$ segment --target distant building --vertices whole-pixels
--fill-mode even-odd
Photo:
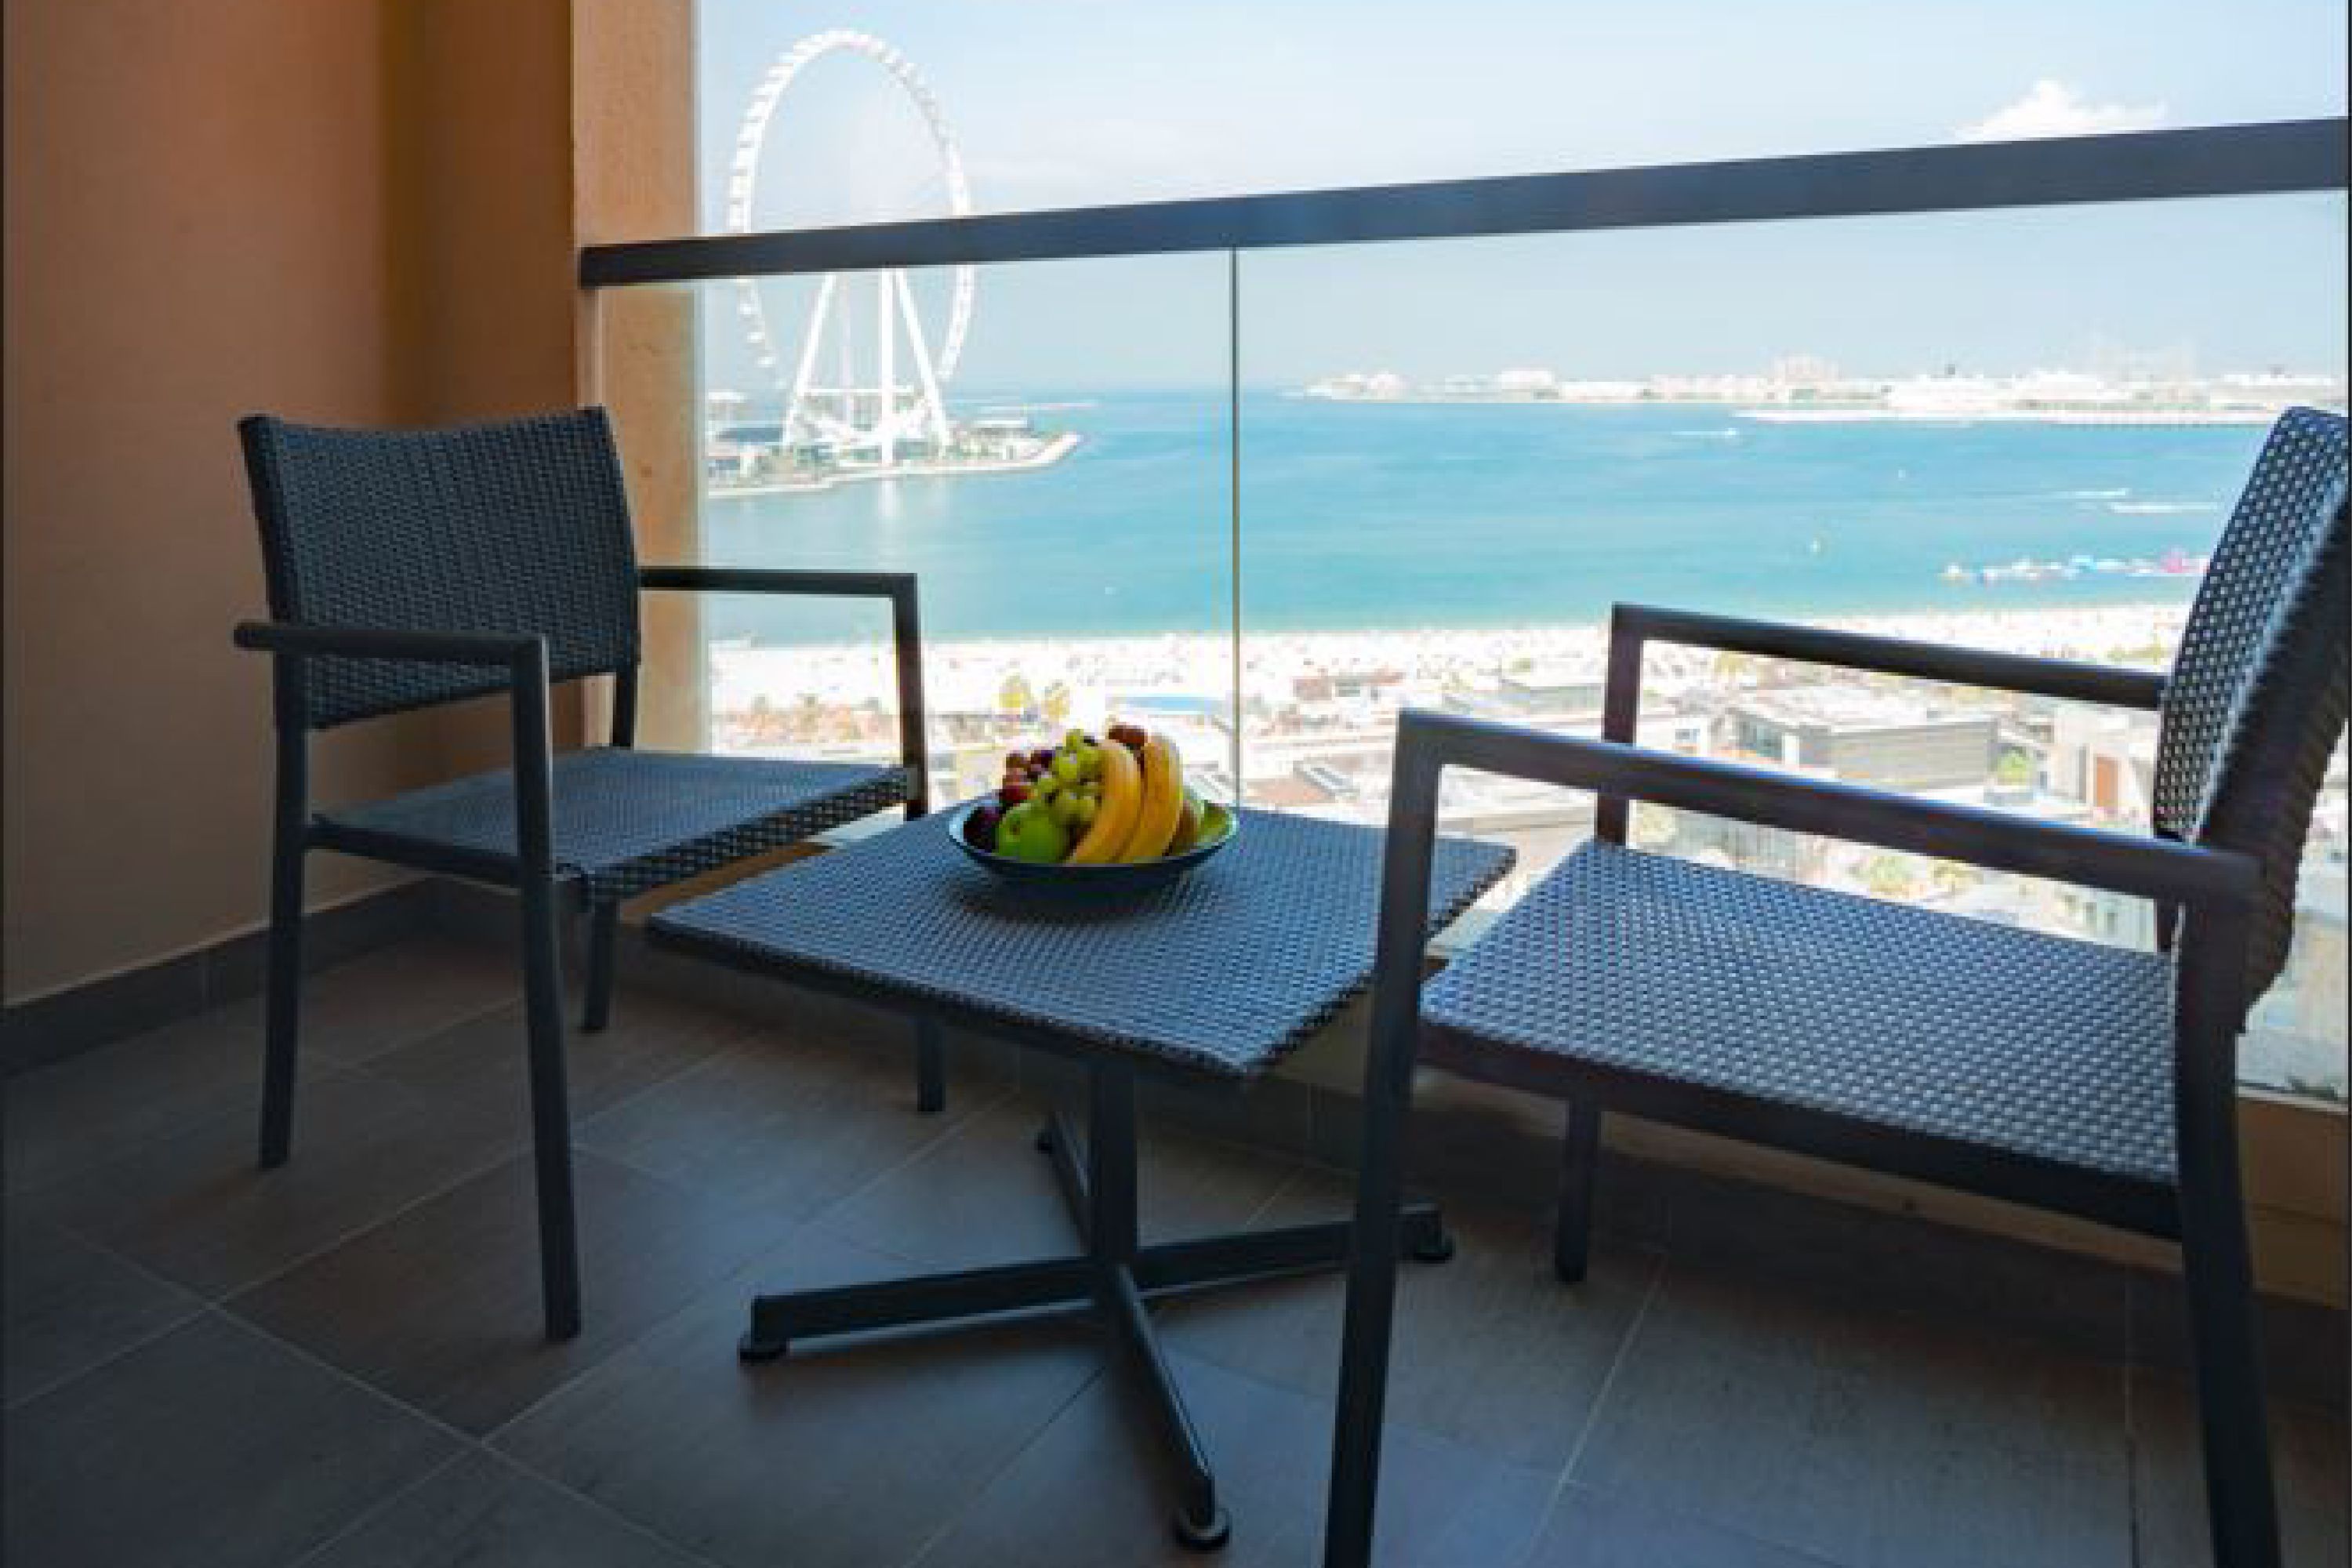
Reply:
[[[2064,702],[2052,710],[2045,775],[2051,793],[2083,803],[2097,822],[2128,825],[2144,831],[2152,820],[2152,788],[2158,721],[2154,715]]]
[[[1509,368],[1497,373],[1493,380],[1493,391],[1505,397],[1548,398],[1558,396],[1559,384],[1558,378],[1551,370],[1540,368]]]
[[[2246,1044],[2246,1077],[2294,1089],[2315,1089],[2340,1100],[2346,1097],[2344,1030],[2347,1006],[2347,868],[2343,861],[2306,859],[2299,870],[2294,936],[2285,970],[2252,1012]]]
[[[1835,363],[1821,357],[1808,354],[1791,354],[1774,361],[1769,373],[1770,378],[1792,394],[1818,395],[1840,383],[1840,371]]]
[[[1496,702],[1503,710],[1526,714],[1542,713],[1549,715],[1598,714],[1602,710],[1605,695],[1605,671],[1591,664],[1569,661],[1546,661],[1502,673],[1497,681]]]
[[[1997,719],[1990,711],[1937,711],[1890,693],[1842,687],[1814,686],[1744,694],[1725,710],[1726,741],[1731,751],[1766,763],[1822,773],[1842,780],[1899,789],[1937,788],[1982,783],[1994,763]]]

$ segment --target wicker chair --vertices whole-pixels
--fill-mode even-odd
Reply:
[[[519,889],[545,1323],[553,1340],[578,1333],[580,1312],[556,914],[565,902],[590,917],[583,1028],[604,1028],[609,1013],[619,902],[894,805],[924,812],[923,723],[915,579],[901,575],[637,566],[621,467],[604,412],[593,409],[454,429],[383,432],[306,427],[256,416],[239,426],[262,539],[271,622],[239,626],[236,644],[273,655],[277,774],[261,1165],[277,1167],[289,1156],[298,1033],[305,854],[321,848]],[[891,601],[899,689],[901,763],[874,765],[723,758],[635,751],[640,589],[876,596]],[[513,765],[377,802],[311,814],[307,784],[310,731],[501,690],[511,702]],[[550,684],[599,674],[614,678],[610,745],[551,755]],[[919,1040],[919,1102],[935,1110],[942,1091],[938,1040]]]
[[[1555,1262],[1563,1279],[1582,1278],[1601,1111],[1611,1109],[2095,1219],[2182,1245],[2216,1559],[2231,1568],[2277,1563],[2278,1537],[2236,1139],[2235,1044],[2249,1007],[2281,972],[2289,944],[2297,868],[2318,786],[2347,716],[2347,433],[2342,417],[2294,409],[2276,423],[2200,589],[2171,672],[2162,676],[1632,607],[1615,613],[1601,741],[1560,737],[1419,712],[1406,714],[1398,741],[1326,1563],[1357,1568],[1368,1560],[1393,1291],[1401,1141],[1415,1059],[1563,1100],[1568,1106]],[[1643,647],[1655,640],[2158,712],[2152,838],[2071,826],[1633,747]],[[1628,799],[1939,857],[2156,900],[2162,952],[2107,948],[1670,859],[1625,846]],[[1597,833],[1423,993],[1421,929],[1440,775],[1450,765],[1596,791]]]

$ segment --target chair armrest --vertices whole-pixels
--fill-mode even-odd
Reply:
[[[549,653],[545,638],[536,634],[467,633],[429,630],[244,622],[234,629],[236,647],[275,654],[280,731],[294,731],[291,742],[281,732],[280,747],[299,743],[299,730],[289,722],[303,658],[321,656],[507,668],[509,677],[518,857],[525,874],[525,897],[535,897],[552,871],[551,823],[552,770]]]
[[[2151,711],[2161,703],[2167,681],[2161,673],[2025,656],[1801,626],[1635,605],[1617,605],[1612,613],[1602,733],[1611,740],[1630,743],[1636,736],[1643,648],[1654,641]],[[1596,823],[1602,837],[1622,843],[1627,826],[1623,797],[1611,795],[1601,803]]]
[[[652,565],[639,568],[639,584],[642,590],[887,598],[891,604],[894,657],[898,688],[900,755],[909,776],[908,817],[928,813],[928,731],[921,664],[918,580],[913,574],[720,567],[692,565]]]
[[[913,598],[918,579],[911,574],[842,571],[768,569],[666,564],[643,566],[638,573],[640,587],[650,592],[661,590],[834,596]]]
[[[2260,888],[2260,867],[2250,855],[2168,840],[2074,826],[1978,807],[1933,801],[1603,741],[1559,735],[1421,710],[1408,710],[1400,723],[1391,833],[1404,837],[1433,830],[1438,776],[1446,766],[1461,766],[1981,866],[2205,909],[2237,910],[2249,906]]]
[[[1789,624],[1744,619],[1653,606],[1620,605],[1612,612],[1612,641],[1628,637],[1637,643],[1658,641],[2138,710],[2155,710],[2161,703],[2167,678],[2157,672],[2019,655]]]
[[[433,630],[325,626],[247,621],[235,627],[232,639],[239,648],[290,656],[330,656],[457,665],[510,667],[532,647],[543,647],[543,640],[535,635],[466,633]]]

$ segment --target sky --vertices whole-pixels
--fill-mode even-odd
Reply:
[[[976,210],[1003,211],[1277,190],[2344,114],[2346,9],[2340,1],[1790,0],[1597,5],[1572,0],[889,0],[817,5],[788,0],[699,0],[706,227],[721,230],[727,164],[751,89],[781,51],[831,26],[887,38],[926,82],[961,151]],[[1393,369],[1417,378],[1537,364],[1573,377],[1759,370],[1784,353],[1819,354],[1858,374],[2088,364],[2123,351],[2189,355],[2200,370],[2345,368],[2346,205],[2339,195],[1248,252],[1237,279],[1244,381],[1283,386],[1348,370]],[[1046,395],[1127,384],[1204,384],[1225,375],[1226,258],[1204,255],[982,268],[957,387]],[[761,228],[943,215],[947,193],[925,122],[881,66],[835,53],[796,77],[770,125],[752,207]],[[758,385],[731,290],[709,290],[705,352],[711,383]],[[805,282],[763,285],[786,375],[813,291]],[[918,306],[936,339],[949,295],[939,278],[918,280]]]

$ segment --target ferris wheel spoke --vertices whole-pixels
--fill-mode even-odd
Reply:
[[[927,331],[911,279],[903,270],[869,274],[875,297],[871,310],[847,308],[866,293],[844,294],[845,278],[830,274],[817,280],[798,343],[781,339],[774,300],[752,279],[739,283],[737,314],[757,365],[788,397],[782,434],[787,445],[803,438],[875,453],[887,464],[913,430],[943,447],[953,438],[940,388],[954,373],[970,327],[977,269],[964,265],[949,269],[943,323],[935,341]],[[752,230],[769,136],[800,72],[835,52],[860,57],[885,73],[919,118],[936,164],[924,172],[872,180],[884,212],[967,216],[972,206],[960,149],[929,88],[898,50],[875,36],[850,29],[833,29],[806,36],[778,56],[753,90],[738,130],[726,185],[726,226],[730,233]],[[815,384],[828,334],[834,342],[836,385],[822,388]],[[900,388],[897,352],[902,330],[917,384]],[[794,363],[789,384],[782,375],[782,355],[789,351]],[[859,385],[859,361],[870,365],[872,386]],[[871,349],[862,351],[854,340],[861,331],[872,334]],[[902,409],[901,390],[913,393],[917,405]]]

